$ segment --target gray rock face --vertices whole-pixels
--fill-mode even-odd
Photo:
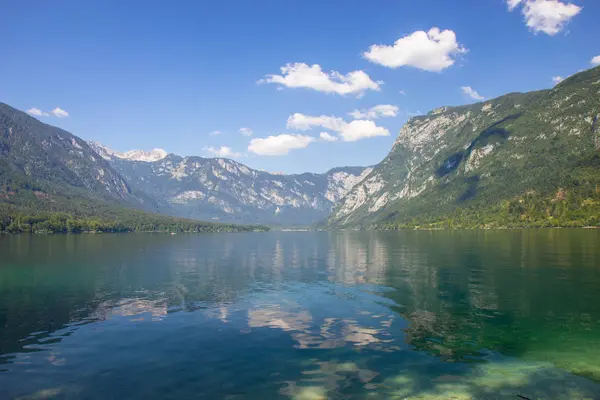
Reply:
[[[485,207],[498,201],[529,192],[549,193],[572,184],[595,168],[600,140],[596,123],[600,115],[600,67],[571,76],[551,90],[526,93],[513,93],[491,100],[461,107],[441,107],[423,116],[411,118],[401,130],[393,148],[384,160],[379,164],[338,203],[329,220],[331,226],[365,226],[388,221],[404,221],[425,216],[446,215],[461,207]]]
[[[356,167],[335,168],[323,174],[308,173],[291,175],[280,175],[252,169],[235,161],[221,158],[183,157],[172,154],[160,158],[161,152],[157,148],[153,151],[159,159],[153,159],[146,154],[141,158],[132,159],[129,154],[143,154],[140,152],[116,153],[96,142],[89,142],[90,146],[103,158],[135,189],[145,193],[157,200],[161,212],[194,219],[249,223],[257,222],[280,225],[308,225],[327,218],[335,204],[358,182],[370,172],[372,168]]]

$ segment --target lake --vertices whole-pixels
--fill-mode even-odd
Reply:
[[[392,232],[288,232],[175,235],[144,234],[106,235],[0,236],[0,399],[108,399],[112,398],[143,399],[287,399],[519,399],[600,399],[600,230],[556,230]]]

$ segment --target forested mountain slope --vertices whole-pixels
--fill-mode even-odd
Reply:
[[[254,227],[240,227],[180,219],[144,212],[158,210],[159,204],[148,195],[131,189],[124,179],[99,155],[83,140],[61,129],[45,124],[30,116],[5,104],[0,103],[0,231],[20,232],[41,231],[55,232],[102,231],[146,231],[150,230],[185,231],[254,229]]]
[[[0,102],[0,175],[0,179],[8,180],[10,176],[23,176],[49,184],[57,190],[78,192],[93,198],[119,202],[135,206],[152,208],[152,204],[144,205],[148,199],[131,191],[124,179],[83,140],[62,129],[43,123],[21,111]]]
[[[600,66],[570,77],[550,90],[527,93],[513,93],[488,101],[461,107],[443,107],[423,116],[411,118],[402,129],[391,151],[385,159],[338,204],[329,221],[331,227],[359,226],[387,228],[410,227],[505,227],[528,226],[579,226],[600,225]]]

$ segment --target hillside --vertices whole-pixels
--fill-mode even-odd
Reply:
[[[310,173],[286,175],[255,170],[233,160],[220,158],[183,157],[156,149],[151,152],[132,151],[125,153],[115,152],[96,142],[89,142],[90,146],[110,164],[125,180],[129,186],[154,198],[161,213],[196,219],[251,223],[264,223],[283,226],[296,225],[308,225],[328,217],[335,204],[372,169],[363,167],[345,167],[335,168],[323,174]]]
[[[262,229],[262,227],[243,227],[194,221],[148,213],[158,208],[158,203],[148,195],[131,189],[123,178],[83,140],[61,129],[45,124],[7,105],[0,103],[0,231],[21,232],[45,231],[50,232],[107,231],[189,231]]]
[[[94,199],[107,201],[149,210],[153,210],[155,206],[149,198],[143,194],[132,191],[123,178],[83,140],[62,129],[43,123],[23,112],[0,102],[0,182],[19,176],[23,176],[35,181],[48,184],[47,190],[76,193]]]
[[[513,93],[488,101],[461,107],[442,107],[424,116],[411,118],[402,129],[391,151],[385,159],[338,204],[329,221],[331,227],[361,226],[393,229],[401,227],[437,228],[442,227],[470,228],[475,227],[568,226],[600,225],[600,67],[571,76],[551,90],[528,93]]]

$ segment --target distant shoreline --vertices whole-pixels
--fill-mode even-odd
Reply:
[[[197,234],[211,234],[234,233],[262,233],[269,232],[269,230],[264,230],[262,231],[209,231],[187,232],[177,232],[173,234],[169,232],[155,231],[133,232],[22,232],[14,233],[2,231],[0,232],[0,236],[51,236],[60,235],[69,236],[71,235],[75,236],[88,235],[119,235],[142,234],[163,234],[169,236]]]
[[[199,231],[181,231],[177,232],[161,231],[122,231],[112,232],[96,231],[74,232],[56,232],[48,231],[26,232],[14,232],[0,231],[0,236],[18,236],[25,235],[34,236],[57,235],[96,235],[129,234],[161,234],[175,236],[181,234],[185,235],[190,234],[223,233],[240,233],[293,232],[385,232],[430,231],[509,231],[532,230],[543,230],[558,229],[575,230],[579,229],[592,230],[600,230],[600,226],[587,226],[583,227],[506,227],[484,228],[409,228],[387,229],[273,229],[249,230]]]

